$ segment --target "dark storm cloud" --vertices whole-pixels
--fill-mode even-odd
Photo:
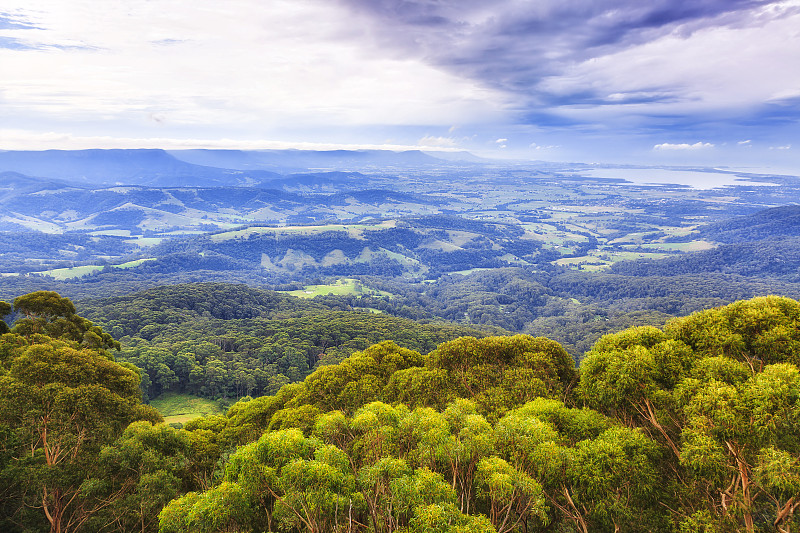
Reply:
[[[649,42],[671,32],[690,33],[709,26],[744,26],[755,22],[753,11],[771,2],[764,0],[613,0],[601,1],[579,0],[547,0],[535,1],[501,0],[494,2],[467,0],[381,0],[339,0],[357,12],[367,15],[369,30],[382,45],[401,49],[404,54],[413,55],[457,74],[477,79],[491,86],[517,92],[525,92],[535,87],[543,78],[562,75],[571,65]],[[652,94],[646,98],[654,101],[659,96]],[[584,95],[590,99],[599,97]]]

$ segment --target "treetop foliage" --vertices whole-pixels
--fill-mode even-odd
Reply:
[[[152,423],[163,420],[155,410],[142,404],[137,371],[114,362],[105,350],[115,343],[99,328],[75,314],[72,303],[54,293],[33,294],[15,299],[14,308],[23,315],[9,332],[0,336],[0,439],[0,526],[5,530],[15,531],[24,524],[39,530],[44,522],[53,531],[81,531],[104,505],[102,497],[93,494],[94,489],[107,496],[99,486],[103,479],[97,465],[97,457],[103,446],[113,443],[131,422],[142,420]]]
[[[136,372],[112,361],[102,349],[67,337],[15,331],[0,336],[0,394],[11,399],[0,407],[0,526],[10,531],[51,531],[362,532],[650,532],[797,532],[800,486],[800,379],[797,363],[799,302],[774,296],[739,302],[670,321],[663,328],[639,326],[600,338],[578,368],[556,341],[523,335],[445,340],[426,355],[388,340],[359,349],[338,363],[317,367],[304,380],[282,385],[273,395],[241,399],[222,416],[199,418],[178,429],[164,425],[138,400]]]
[[[5,302],[0,302],[0,333],[8,331],[8,326],[2,319],[13,312],[23,317],[17,319],[14,324],[13,332],[26,336],[37,334],[42,334],[50,337],[70,340],[81,343],[81,345],[98,349],[120,349],[120,343],[100,327],[88,320],[77,315],[75,306],[70,299],[62,297],[58,293],[51,291],[36,291],[14,299],[13,306]]]

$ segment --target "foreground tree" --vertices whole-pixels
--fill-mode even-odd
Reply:
[[[5,317],[12,313],[12,305],[4,301],[0,301],[0,334],[8,333],[9,328],[5,321]]]
[[[30,314],[32,322],[25,322],[0,338],[0,433],[5,459],[1,464],[0,481],[5,489],[0,525],[9,530],[39,529],[38,524],[44,521],[54,533],[78,531],[93,514],[108,505],[109,497],[94,497],[95,477],[98,472],[97,457],[103,445],[112,443],[133,420],[160,420],[160,415],[150,408],[141,404],[138,372],[114,362],[102,348],[68,338],[56,338],[33,330],[37,324],[46,332],[54,333],[51,311],[58,313],[72,309],[63,299],[18,298],[21,312]],[[73,324],[84,320],[76,316],[69,318]]]
[[[19,334],[27,336],[35,334],[42,334],[55,338],[60,338],[77,342],[84,346],[95,349],[120,349],[120,344],[110,335],[87,319],[76,314],[75,306],[68,298],[62,297],[57,293],[52,291],[38,291],[18,297],[14,300],[14,310],[23,316],[14,324],[14,331]]]
[[[602,338],[583,361],[579,393],[589,406],[614,416],[630,427],[641,428],[672,451],[666,464],[676,482],[677,518],[688,532],[708,527],[751,532],[771,527],[783,532],[796,531],[795,511],[799,508],[797,493],[792,491],[800,474],[800,375],[797,368],[800,350],[800,302],[773,296],[738,302],[671,321],[662,331],[655,328],[636,328]]]

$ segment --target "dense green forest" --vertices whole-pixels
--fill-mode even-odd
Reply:
[[[360,349],[337,363],[320,365],[301,381],[285,384],[269,395],[242,399],[221,416],[199,418],[179,428],[163,424],[158,413],[142,404],[138,384],[145,374],[122,358],[111,330],[130,340],[151,325],[152,337],[183,334],[182,323],[205,320],[209,340],[220,333],[214,321],[243,321],[239,335],[264,336],[257,321],[292,320],[334,311],[264,293],[228,288],[219,302],[204,302],[206,287],[158,290],[93,304],[106,329],[78,315],[71,301],[52,292],[32,293],[0,305],[0,315],[16,318],[0,339],[0,528],[4,531],[101,532],[109,531],[212,532],[288,531],[475,532],[659,531],[690,532],[797,532],[800,499],[800,302],[776,296],[756,298],[671,319],[663,327],[637,326],[599,338],[578,367],[558,341],[525,335],[454,338],[412,349],[387,339]],[[165,316],[142,320],[170,302]],[[382,315],[360,313],[380,327]]]
[[[303,380],[316,366],[337,363],[354,352],[389,338],[402,346],[426,353],[432,350],[440,343],[463,335],[480,336],[487,334],[474,328],[441,322],[419,323],[408,319],[353,308],[337,300],[301,299],[274,292],[250,288],[243,285],[202,283],[161,287],[126,296],[82,302],[81,311],[122,341],[122,349],[116,359],[134,364],[141,371],[143,396],[148,399],[169,391],[193,394],[211,398],[274,394],[283,384]]]
[[[190,392],[212,398],[273,393],[284,383],[301,379],[321,362],[331,363],[388,337],[407,347],[424,351],[454,335],[513,332],[556,339],[578,362],[602,335],[636,325],[664,325],[669,318],[769,293],[800,299],[800,241],[797,237],[797,205],[760,210],[738,206],[750,215],[726,219],[693,200],[687,204],[628,198],[584,194],[582,187],[556,201],[557,211],[522,203],[515,208],[520,220],[507,222],[441,214],[351,223],[335,222],[305,226],[243,226],[202,235],[168,237],[133,256],[125,238],[74,233],[54,236],[36,232],[0,235],[1,261],[21,263],[0,277],[0,299],[40,290],[55,290],[75,301],[80,313],[103,326],[123,343],[122,359],[144,368],[143,387],[149,399],[165,391]],[[276,309],[251,316],[203,316],[203,310],[173,309],[173,297],[154,298],[141,291],[161,291],[164,285],[177,285],[187,292],[220,304],[226,289],[221,283],[243,283],[257,290],[299,291],[308,285],[333,284],[350,275],[369,290],[357,294],[317,297],[313,306],[299,301],[283,304],[299,310],[289,325]],[[419,326],[402,320],[457,323],[467,329],[432,335],[420,346],[396,335],[397,330],[419,331]],[[373,332],[366,317],[350,314],[355,310],[382,311],[384,324]],[[29,260],[57,247],[65,259],[54,263]],[[80,257],[117,257],[117,263],[86,264]],[[216,283],[202,296],[188,286],[204,282]],[[332,324],[344,335],[320,333]],[[366,191],[357,198],[383,197],[376,191]],[[682,205],[672,221],[660,220]],[[201,374],[212,384],[204,387],[199,381]],[[625,260],[638,257],[662,257],[658,259]]]

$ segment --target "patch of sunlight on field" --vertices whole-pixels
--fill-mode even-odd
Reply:
[[[690,252],[710,250],[716,247],[713,243],[702,240],[697,240],[684,243],[655,243],[645,244],[640,247],[644,248],[658,250],[666,250],[673,251]]]
[[[97,271],[102,270],[105,266],[97,265],[87,265],[68,268],[51,269],[51,270],[35,272],[35,274],[52,277],[56,280],[61,281],[82,277]],[[113,268],[126,269],[133,268],[149,261],[154,261],[156,258],[146,258],[115,265],[107,265]]]
[[[183,394],[167,392],[150,401],[150,405],[159,411],[164,418],[166,423],[184,423],[190,420],[204,416],[216,415],[224,413],[224,408],[216,401],[187,394]]]
[[[659,253],[616,251],[593,250],[587,255],[579,257],[560,258],[552,263],[561,266],[566,266],[572,269],[586,271],[600,271],[608,269],[613,264],[620,261],[644,259],[660,259],[671,255],[666,253]]]
[[[363,285],[358,279],[344,278],[330,284],[316,285],[309,285],[300,290],[288,291],[280,291],[286,294],[303,298],[311,298],[323,295],[344,295],[367,296],[375,296],[392,297],[391,293],[374,289]]]
[[[246,238],[254,234],[274,234],[277,236],[282,234],[309,235],[329,231],[348,231],[360,232],[366,230],[378,230],[396,227],[396,220],[388,220],[375,224],[335,224],[319,225],[297,226],[272,226],[268,227],[262,226],[245,228],[211,235],[210,238],[213,242],[221,242],[238,238]]]

